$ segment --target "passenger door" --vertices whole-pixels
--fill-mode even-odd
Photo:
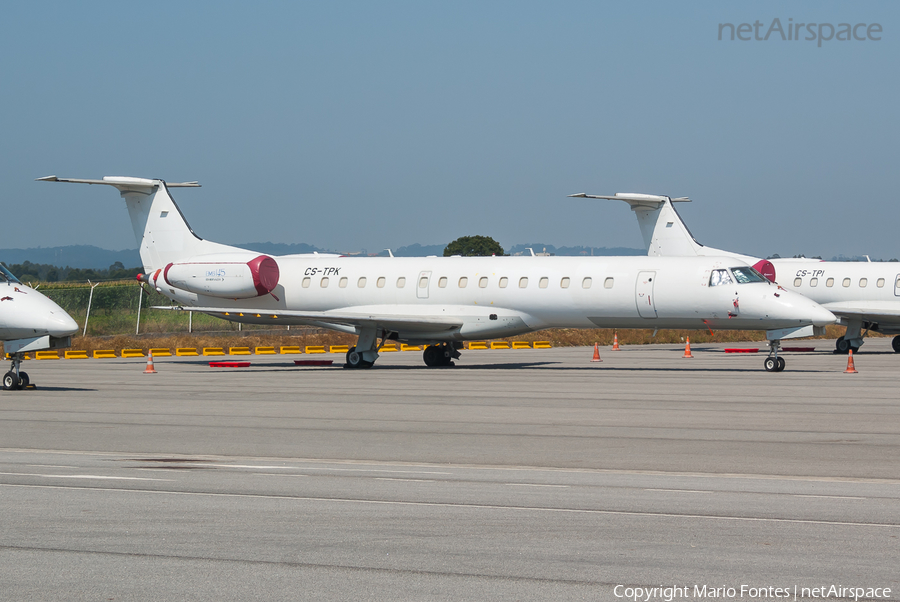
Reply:
[[[639,314],[642,318],[647,318],[651,319],[657,317],[657,313],[655,308],[653,290],[653,281],[655,277],[655,271],[643,271],[638,273],[636,285],[636,303]]]

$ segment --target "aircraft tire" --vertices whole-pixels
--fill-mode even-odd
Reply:
[[[346,366],[350,368],[368,368],[373,366],[373,362],[370,362],[363,359],[362,353],[356,352],[356,347],[354,346],[349,349],[346,355]]]
[[[24,372],[19,372],[19,379],[18,388],[23,390],[27,388],[30,384],[30,380],[28,374]]]
[[[900,336],[895,336],[892,340],[891,344],[893,349],[895,353],[900,353]]]
[[[776,361],[776,367],[775,371],[780,372],[784,370],[786,365],[786,362],[784,358],[780,357],[778,357]]]
[[[848,341],[845,340],[844,336],[840,336],[836,341],[835,348],[835,353],[840,354],[848,354],[851,347]]]
[[[442,356],[440,348],[435,345],[428,345],[423,352],[423,360],[427,367],[436,367],[441,365]]]
[[[14,371],[9,371],[4,375],[3,380],[2,386],[4,390],[15,390],[19,388],[19,379]]]
[[[764,367],[766,371],[771,372],[777,372],[778,363],[774,357],[769,357],[764,360]]]

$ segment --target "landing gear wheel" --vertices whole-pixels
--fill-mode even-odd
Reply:
[[[764,363],[764,367],[766,371],[772,372],[776,372],[778,364],[777,359],[773,357],[770,357],[765,359]]]
[[[775,371],[780,372],[784,370],[786,365],[786,361],[782,357],[778,357],[777,359],[776,357],[776,367]]]
[[[427,367],[445,367],[452,366],[453,352],[453,348],[446,344],[439,344],[437,345],[430,345],[426,347],[423,353],[423,359]]]
[[[427,367],[436,367],[440,365],[441,355],[439,348],[433,345],[428,345],[423,352],[423,359]]]
[[[900,353],[900,336],[895,336],[892,340],[891,344],[894,351],[895,352]]]
[[[839,354],[848,354],[850,347],[850,343],[842,336],[836,339],[835,352]]]
[[[25,389],[29,386],[30,382],[29,377],[26,372],[19,372],[19,389]]]
[[[15,390],[19,388],[19,378],[14,371],[8,371],[4,376],[2,385],[4,390]]]
[[[836,342],[836,348],[835,353],[840,354],[847,354],[852,349],[854,353],[858,353],[859,347],[853,346],[843,337],[838,338]],[[896,347],[894,351],[897,351]]]
[[[345,366],[349,368],[368,368],[373,366],[373,362],[366,361],[363,357],[362,353],[356,351],[356,346],[350,348],[346,355],[346,362]]]

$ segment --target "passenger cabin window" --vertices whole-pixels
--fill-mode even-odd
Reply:
[[[358,280],[358,288],[364,288],[366,285],[367,280],[366,277],[360,277]]]
[[[420,289],[424,289],[428,287],[428,278],[424,276],[420,278],[419,283],[419,287]]]
[[[884,287],[885,281],[885,279],[883,278],[879,278],[876,283],[876,285],[879,289],[880,288]]]
[[[398,288],[404,288],[405,286],[405,281],[406,281],[405,277],[399,277],[396,282],[397,289]]]
[[[568,277],[563,277],[560,282],[560,287],[564,289],[569,288],[570,282],[570,278]]]
[[[519,288],[527,288],[528,284],[528,278],[526,277],[522,277],[519,281]]]
[[[826,281],[826,287],[833,287],[834,283],[834,278],[828,278]]]
[[[758,271],[750,267],[733,267],[731,271],[737,283],[740,284],[760,282],[766,282],[765,277],[761,275]]]
[[[445,288],[447,285],[448,280],[447,277],[443,277],[439,278],[438,286],[441,288]]]
[[[723,269],[712,270],[710,278],[709,285],[711,287],[715,286],[732,284],[733,280],[727,270]]]
[[[376,284],[378,288],[382,288],[386,285],[386,281],[385,277],[379,277],[376,282]]]
[[[309,277],[305,277],[302,281],[302,287],[305,288],[309,288],[310,284],[310,279]]]
[[[322,277],[320,281],[320,287],[323,288],[327,288],[329,283],[329,278],[327,277]]]
[[[607,277],[604,282],[604,288],[608,289],[612,289],[614,284],[614,278],[612,277]]]
[[[800,287],[802,283],[802,279],[799,277],[798,277],[794,279],[793,286],[798,287]]]
[[[466,288],[467,284],[467,277],[460,277],[458,284],[459,288]]]
[[[539,281],[539,288],[547,289],[549,283],[549,279],[546,277],[542,277]]]
[[[849,278],[845,278],[844,280],[843,278],[842,285],[844,287],[849,287],[851,283],[851,279]]]
[[[867,278],[861,278],[859,281],[859,287],[861,288],[865,288],[867,285]]]
[[[582,282],[582,287],[583,289],[587,289],[591,288],[592,284],[592,278],[590,277],[585,277]]]
[[[486,277],[481,277],[479,280],[479,287],[482,288],[486,288],[488,284],[488,278]]]
[[[816,287],[818,283],[818,279],[816,278],[811,278],[810,282],[809,283],[810,287]]]
[[[508,278],[506,277],[501,277],[499,280],[499,288],[507,288],[508,284]]]
[[[342,288],[346,288],[348,283],[348,278],[346,277],[341,277],[339,281],[339,287]]]

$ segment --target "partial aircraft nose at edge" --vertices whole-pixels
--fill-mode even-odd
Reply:
[[[48,333],[52,336],[61,338],[78,333],[79,326],[66,312],[60,313],[55,312],[46,318],[45,327]]]

